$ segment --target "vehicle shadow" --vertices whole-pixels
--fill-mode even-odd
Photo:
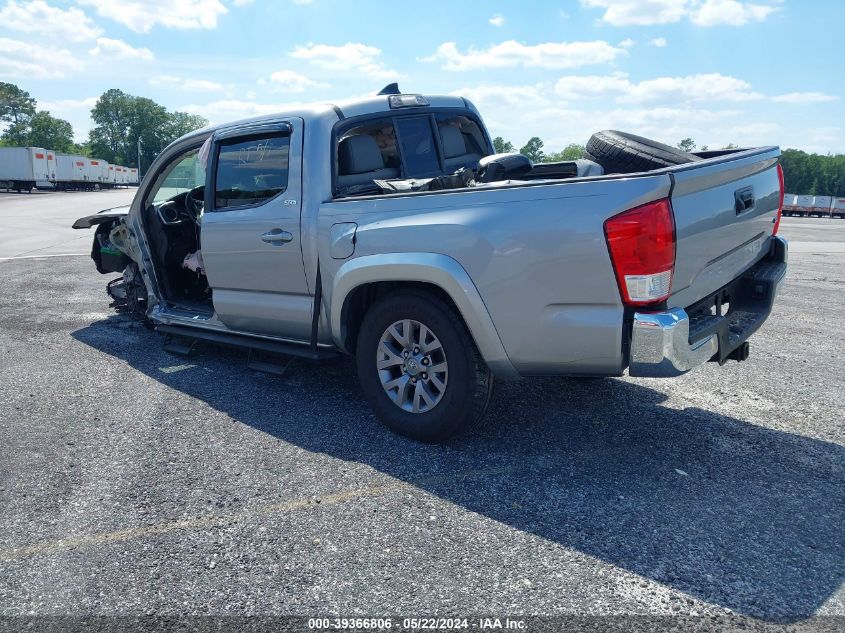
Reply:
[[[128,363],[133,368],[226,414],[235,420],[307,450],[362,463],[476,513],[584,553],[742,615],[786,622],[810,617],[838,589],[845,578],[845,448],[836,444],[771,429],[697,408],[673,409],[662,405],[667,398],[656,390],[613,379],[594,380],[541,379],[501,384],[484,424],[446,446],[422,445],[391,434],[376,422],[363,400],[349,359],[321,365],[296,360],[284,378],[247,371],[242,353],[205,347],[193,361],[201,370],[162,371],[186,361],[161,350],[161,336],[142,328],[126,330],[125,317],[113,316],[72,333],[77,340]]]

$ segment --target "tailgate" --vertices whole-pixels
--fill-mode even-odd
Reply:
[[[780,151],[776,146],[732,154],[700,163],[688,164],[675,168],[670,172],[674,182],[671,199],[676,228],[676,257],[671,297],[667,301],[668,306],[685,308],[720,289],[738,277],[768,253],[779,202],[780,189],[776,166]]]

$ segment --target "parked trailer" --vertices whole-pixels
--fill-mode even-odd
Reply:
[[[795,194],[785,193],[784,196],[784,200],[782,210],[782,215],[789,216],[798,215],[798,210],[796,204],[797,200],[797,196]]]
[[[79,155],[61,154],[43,148],[31,147],[0,148],[0,189],[19,191],[30,191],[34,188],[65,190],[93,190],[97,188],[111,188],[117,186],[139,185],[139,169],[110,164],[98,158],[90,158]]]
[[[835,198],[832,206],[831,213],[832,217],[837,217],[841,219],[845,219],[845,198]]]
[[[811,213],[813,206],[813,200],[814,196],[810,195],[796,195],[796,202],[795,206],[797,210],[797,215],[804,217],[808,217]]]
[[[811,215],[815,215],[818,217],[831,217],[831,208],[833,200],[832,196],[814,196]]]
[[[97,159],[99,170],[98,180],[101,188],[109,188],[112,186],[110,182],[109,171],[110,164],[106,161]]]
[[[102,173],[102,163],[105,162],[98,159],[93,158],[87,160],[86,172],[87,180],[92,183],[95,183],[97,187],[102,187],[103,176]]]
[[[47,169],[48,179],[36,180],[36,188],[41,189],[55,189],[56,173],[57,170],[56,165],[56,154],[51,150],[46,150]]]
[[[38,182],[50,182],[50,169],[47,157],[48,153],[46,149],[34,147],[10,147],[8,148],[0,148],[0,188],[20,192],[24,191],[31,192]]]
[[[95,183],[91,181],[89,177],[91,172],[90,159],[79,155],[58,154],[57,157],[57,169],[56,188],[60,190],[92,190]]]

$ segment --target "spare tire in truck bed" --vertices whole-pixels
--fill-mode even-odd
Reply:
[[[588,157],[601,165],[607,173],[629,173],[647,171],[702,160],[699,157],[647,138],[614,130],[606,130],[592,135],[586,146]]]

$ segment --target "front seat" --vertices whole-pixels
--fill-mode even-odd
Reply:
[[[444,163],[445,171],[450,174],[462,167],[467,167],[473,170],[478,169],[478,162],[482,157],[480,154],[468,152],[464,136],[459,128],[451,125],[444,125],[439,127],[441,139],[442,148],[445,160]]]
[[[374,137],[364,134],[345,138],[338,145],[338,158],[339,168],[338,185],[344,187],[371,183],[375,179],[385,179],[398,178],[400,174],[399,168],[389,168],[385,166],[383,155]]]

